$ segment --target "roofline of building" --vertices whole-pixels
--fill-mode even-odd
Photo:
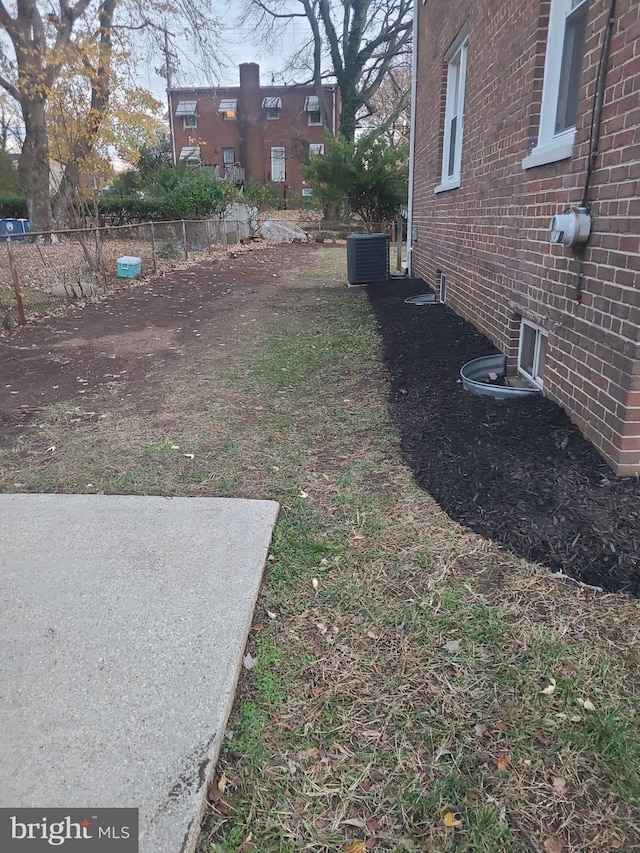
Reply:
[[[169,90],[169,94],[185,94],[189,93],[200,94],[206,94],[239,93],[247,90],[239,86],[217,87],[174,87]],[[308,90],[315,95],[315,88],[313,84],[290,84],[292,85],[274,86],[259,86],[259,92],[263,92],[275,94],[296,90],[302,91]],[[332,92],[339,88],[337,84],[326,84],[322,86],[323,91]]]

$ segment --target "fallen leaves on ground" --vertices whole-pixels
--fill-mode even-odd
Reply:
[[[546,747],[550,746],[553,742],[553,737],[541,730],[539,730],[534,733],[534,739],[542,745]]]
[[[497,766],[498,770],[505,771],[508,767],[511,761],[511,755],[507,754],[502,754],[497,760]]]
[[[218,779],[213,781],[209,786],[207,793],[208,801],[213,804],[218,812],[227,816],[233,813],[232,807],[222,799],[224,793],[227,785],[227,776],[223,773]]]
[[[444,825],[450,828],[458,827],[462,824],[462,820],[458,812],[454,812],[449,811],[444,813],[442,817],[442,821]]]
[[[555,777],[553,780],[553,786],[557,794],[564,796],[567,792],[568,787],[566,779],[559,777]]]
[[[344,853],[366,853],[366,843],[362,840],[359,839],[344,843],[343,849]]]

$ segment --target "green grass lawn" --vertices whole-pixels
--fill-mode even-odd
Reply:
[[[387,386],[379,336],[363,291],[346,290],[343,247],[310,253],[298,273],[286,277],[278,294],[260,305],[260,317],[224,361],[201,346],[166,377],[162,408],[151,415],[136,405],[102,401],[102,419],[84,420],[75,406],[56,405],[44,413],[39,428],[24,436],[13,451],[0,451],[0,489],[10,490],[237,496],[276,499],[282,505],[248,646],[258,665],[243,673],[199,844],[202,853],[325,851],[470,851],[476,853],[640,850],[640,742],[638,736],[638,604],[622,596],[608,595],[551,578],[547,570],[519,559],[457,525],[410,479],[387,408]],[[42,447],[57,447],[43,465]]]

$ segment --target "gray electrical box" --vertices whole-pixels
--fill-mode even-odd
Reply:
[[[372,234],[353,234],[347,236],[347,276],[349,285],[358,285],[387,280],[390,276],[389,271],[390,239],[388,234],[382,233]]]

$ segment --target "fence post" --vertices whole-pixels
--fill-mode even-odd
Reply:
[[[236,219],[236,243],[239,247],[240,243],[240,224],[239,219]]]
[[[208,254],[211,254],[212,243],[211,238],[211,220],[207,218],[206,223],[207,245]]]
[[[396,265],[397,271],[401,271],[402,267],[402,249],[403,227],[403,219],[401,215],[398,215],[396,222]]]
[[[18,311],[20,325],[26,325],[26,320],[20,287],[17,267],[16,266],[11,238],[10,235],[7,239],[7,246],[9,262],[12,276],[14,292],[15,294]]]
[[[97,268],[97,273],[101,273],[102,278],[103,290],[106,295],[107,291],[107,284],[106,271],[102,253],[102,246],[99,227],[95,227],[96,256]]]
[[[188,250],[187,245],[186,226],[185,221],[183,218],[182,223],[183,244],[184,248],[184,259],[188,261]]]
[[[156,248],[154,227],[154,223],[150,221],[149,226],[150,224],[151,245],[152,257],[153,271],[154,275],[157,274],[157,269]]]

